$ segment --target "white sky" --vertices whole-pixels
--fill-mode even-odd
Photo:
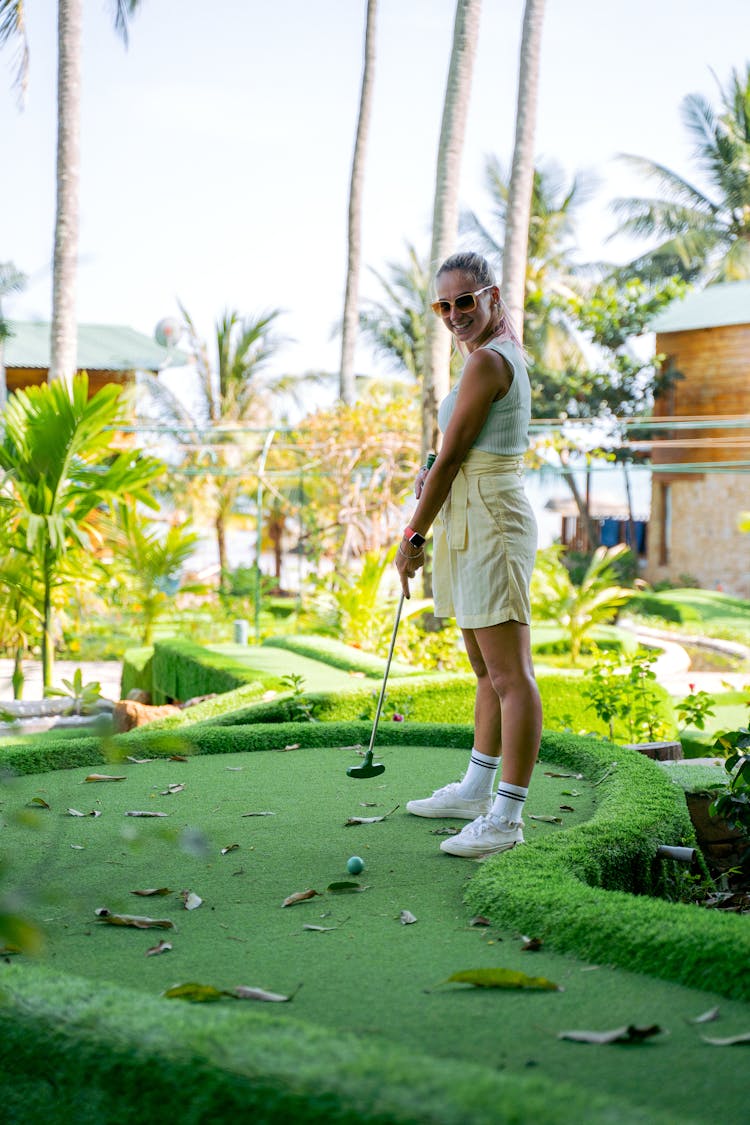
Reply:
[[[285,311],[278,328],[291,339],[270,369],[291,372],[338,367],[339,346],[330,336],[343,308],[348,188],[361,77],[365,0],[147,0],[133,21],[128,52],[114,33],[107,0],[85,0],[84,38],[80,270],[77,308],[81,322],[124,323],[151,335],[159,318],[176,314],[179,297],[207,337],[225,307],[250,315],[278,306]],[[537,156],[555,160],[569,173],[587,169],[602,181],[580,230],[580,252],[587,259],[616,255],[603,241],[614,225],[606,204],[614,196],[648,190],[611,161],[617,151],[646,155],[692,178],[691,143],[680,118],[680,101],[696,91],[718,103],[716,79],[725,86],[733,69],[743,69],[750,51],[750,0],[548,0],[543,42]],[[363,240],[365,265],[379,269],[402,257],[406,239],[427,250],[438,136],[453,28],[455,0],[380,0],[373,118],[367,158]],[[49,319],[54,212],[56,5],[52,0],[29,0],[27,11],[31,72],[26,110],[19,114],[12,86],[12,53],[6,48],[0,61],[0,124],[2,172],[0,257],[31,275],[27,292],[4,303],[5,316]],[[490,206],[483,184],[485,157],[492,152],[507,166],[512,152],[522,0],[484,0],[462,180],[462,204],[487,218]],[[378,286],[363,270],[362,294],[378,295]],[[373,368],[365,348],[356,357],[359,372]]]

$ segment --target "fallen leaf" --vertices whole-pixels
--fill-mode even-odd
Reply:
[[[27,806],[47,809],[51,809],[49,803],[42,797],[37,796],[30,799]]]
[[[184,762],[188,762],[189,760],[188,756],[178,754],[170,755],[168,760],[173,761]]]
[[[70,847],[75,850],[85,850],[84,846],[79,844],[71,844]]]
[[[126,780],[126,775],[107,775],[95,773],[86,776],[84,780],[86,782],[113,782]]]
[[[417,922],[417,918],[408,910],[401,910],[399,917],[399,921],[404,925],[409,925]]]
[[[311,924],[304,924],[302,929],[306,931],[323,932],[331,932],[339,927],[327,927]]]
[[[350,826],[375,823],[383,821],[401,806],[397,805],[388,813],[374,817],[351,817],[347,819],[344,826]]]
[[[702,1024],[714,1021],[719,1017],[719,1006],[716,1006],[697,1016],[686,1021],[691,1024]]]
[[[309,889],[304,891],[294,893],[286,898],[281,904],[282,908],[294,905],[298,903],[312,898],[320,893],[313,889]]]
[[[292,1000],[301,987],[301,983],[294,992],[289,995],[284,995],[267,991],[263,989],[243,986],[237,986],[233,991],[233,995],[239,999],[245,999],[269,1002],[288,1002]]]
[[[160,795],[169,795],[176,794],[185,790],[185,785],[182,783],[169,784],[166,790],[160,792]]]
[[[566,805],[561,805],[559,807],[561,811],[565,811],[574,812],[575,810],[572,806]]]
[[[377,802],[372,802],[362,801],[364,802],[360,802],[360,807],[377,807]]]
[[[562,818],[552,815],[536,815],[530,814],[529,819],[536,821],[548,823],[556,823],[560,824],[563,823]]]
[[[143,818],[162,818],[167,817],[170,815],[164,812],[145,810],[133,810],[125,812],[124,816]]]
[[[102,815],[100,810],[92,810],[87,813],[71,808],[67,808],[67,814],[74,817],[91,817],[96,818]]]
[[[499,968],[483,968],[456,972],[445,981],[440,983],[448,983],[452,982],[465,983],[481,988],[544,990],[562,991],[562,987],[545,978],[529,976],[521,971]]]
[[[173,947],[171,943],[163,940],[160,940],[156,946],[149,948],[146,952],[145,956],[152,956],[171,951]]]
[[[491,925],[490,919],[480,915],[478,915],[471,918],[469,922],[469,926],[476,927],[487,927]]]
[[[239,849],[240,845],[237,843],[233,843],[233,844],[226,846],[221,849],[221,854],[224,855]]]
[[[95,914],[99,920],[113,925],[134,927],[139,929],[156,928],[173,928],[173,923],[169,920],[157,920],[150,917],[111,913],[107,908],[96,908]]]
[[[579,791],[573,789],[571,790],[562,790],[560,795],[574,797],[578,797],[581,795]]]
[[[461,830],[455,827],[447,827],[447,826],[431,830],[430,834],[438,836],[451,836],[456,834]]]
[[[276,752],[286,752],[295,750],[299,748],[301,744],[297,743],[298,744],[289,744],[282,748],[276,748]]]
[[[548,771],[545,771],[543,775],[554,778],[573,778],[579,780],[583,779],[584,774],[578,773],[564,773]]]
[[[529,938],[522,934],[522,942],[521,951],[538,951],[542,946],[542,940],[538,938]]]
[[[194,910],[201,906],[203,901],[201,897],[195,893],[187,890],[182,890],[181,896],[185,909],[190,910]]]
[[[729,1046],[745,1044],[750,1044],[750,1032],[724,1038],[716,1038],[701,1036],[701,1039],[708,1044],[718,1046]]]
[[[339,881],[331,883],[327,886],[326,891],[333,894],[361,893],[368,888],[356,881]]]
[[[621,1042],[626,1043],[637,1043],[660,1033],[664,1030],[658,1024],[640,1028],[633,1025],[628,1025],[616,1029],[600,1032],[581,1030],[564,1031],[558,1033],[558,1038],[593,1044],[604,1045]]]
[[[130,892],[131,894],[144,897],[157,896],[164,896],[172,893],[168,887],[163,887],[161,888],[137,889]]]
[[[225,770],[231,772],[240,772],[245,768],[243,767],[225,767]]]
[[[275,812],[269,811],[256,811],[241,814],[241,817],[263,817],[276,815]]]
[[[128,761],[138,765],[151,763],[157,759],[147,758],[138,758],[131,756],[127,756],[126,759]]]
[[[162,993],[165,998],[177,998],[195,1002],[212,1002],[232,994],[209,985],[204,985],[194,982],[190,982],[173,986]]]

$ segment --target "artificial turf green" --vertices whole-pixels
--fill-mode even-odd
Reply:
[[[127,762],[99,771],[127,775],[124,782],[86,783],[87,768],[18,778],[3,787],[3,842],[13,884],[34,892],[34,909],[49,935],[45,964],[101,982],[116,981],[152,998],[177,981],[197,980],[226,989],[242,983],[289,993],[302,981],[302,990],[283,1011],[302,1021],[352,1035],[363,1044],[396,1045],[447,1060],[462,1058],[514,1077],[537,1075],[617,1097],[627,1104],[698,1121],[697,1104],[720,1105],[727,1119],[740,1119],[745,1101],[734,1054],[703,1045],[699,1029],[684,1023],[717,1002],[714,995],[588,964],[547,951],[523,952],[518,934],[471,926],[462,893],[479,865],[440,854],[438,831],[450,822],[409,817],[393,806],[461,774],[466,751],[443,748],[384,747],[376,754],[388,765],[385,774],[368,781],[352,781],[344,769],[359,760],[353,750],[330,748],[161,760],[141,765]],[[550,777],[538,766],[528,807],[526,839],[553,839],[564,827],[531,819],[531,815],[558,815],[569,825],[589,819],[601,792],[586,779]],[[550,977],[565,987],[562,993],[497,993],[439,984],[455,970],[500,965]],[[606,1028],[629,1023],[663,1025],[671,1034],[638,1047],[586,1047],[556,1039],[565,1028]],[[93,911],[98,907],[174,920],[175,931],[125,929],[96,922]],[[362,893],[338,896],[325,892],[329,883],[347,879],[345,860],[353,852],[366,858]],[[722,999],[721,1035],[747,1030],[747,1005]],[[282,910],[285,896],[312,886],[321,895]],[[190,889],[205,900],[196,911],[185,911],[178,893]],[[170,886],[170,896],[142,898],[129,894],[135,888]],[[381,823],[344,827],[346,817],[391,814]],[[147,958],[144,952],[161,938],[172,941],[173,952]],[[168,818],[140,819],[123,816],[130,809],[168,812]],[[102,811],[98,818],[66,816],[67,808]],[[50,810],[28,808],[34,796],[47,800]],[[400,911],[409,909],[418,923],[402,925]],[[185,783],[182,793],[164,793],[173,783]],[[247,812],[273,812],[274,816],[248,817]],[[304,930],[304,924],[327,927],[325,931]]]

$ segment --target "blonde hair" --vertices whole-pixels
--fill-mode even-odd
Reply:
[[[497,285],[495,274],[488,261],[481,255],[472,251],[462,251],[454,254],[447,258],[438,269],[436,275],[436,280],[442,275],[449,272],[458,271],[466,273],[473,278],[478,289],[484,286]],[[519,334],[514,324],[508,309],[501,297],[498,296],[496,308],[500,317],[497,332],[501,340],[509,339],[523,352],[523,348]]]

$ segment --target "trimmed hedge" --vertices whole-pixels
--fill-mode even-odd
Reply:
[[[359,672],[374,678],[383,678],[387,660],[374,654],[362,651],[328,636],[311,634],[309,635],[279,636],[269,637],[262,642],[264,646],[279,648],[313,659],[341,670]],[[419,671],[412,666],[394,659],[391,664],[389,676],[393,677],[418,675]]]
[[[189,641],[174,638],[154,645],[151,694],[154,705],[173,700],[184,701],[194,697],[214,693],[223,693],[251,683],[258,683],[258,695],[268,688],[279,688],[281,684],[279,679],[250,668],[229,656],[215,652]]]
[[[125,699],[131,690],[142,690],[151,694],[153,683],[153,646],[134,648],[125,652],[123,659],[121,683],[121,697]]]

